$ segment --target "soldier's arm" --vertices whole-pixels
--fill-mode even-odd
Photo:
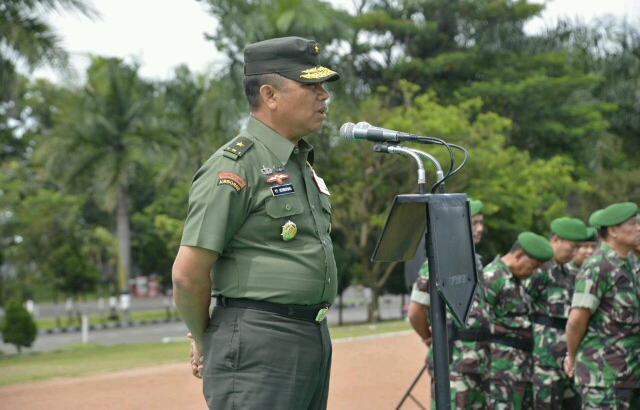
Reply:
[[[578,348],[586,332],[589,319],[591,315],[591,310],[586,308],[573,308],[570,312],[566,327],[567,349],[567,355],[564,362],[564,369],[569,377],[573,377],[575,358]]]
[[[428,311],[428,306],[417,302],[411,301],[408,310],[408,316],[411,324],[414,329],[422,339],[424,343],[428,346],[430,346],[432,337],[431,332],[429,328]]]

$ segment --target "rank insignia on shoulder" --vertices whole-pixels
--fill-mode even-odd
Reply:
[[[238,157],[240,157],[253,145],[253,141],[245,137],[238,137],[230,143],[223,151],[229,152],[234,154]]]
[[[281,185],[284,181],[286,179],[289,177],[287,174],[278,174],[280,173],[272,175],[267,179],[267,183],[271,183],[276,182]]]
[[[242,177],[234,173],[228,172],[218,172],[218,181],[217,185],[229,185],[235,189],[236,193],[238,193],[247,186],[247,184]]]

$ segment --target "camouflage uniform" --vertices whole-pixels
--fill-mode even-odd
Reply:
[[[532,362],[530,347],[520,348],[509,346],[503,343],[506,339],[517,342],[516,345],[521,345],[523,341],[532,341],[532,329],[529,317],[531,313],[531,298],[526,292],[524,283],[513,276],[508,267],[498,257],[484,268],[484,281],[483,290],[490,315],[492,339],[490,345],[491,352],[490,359],[490,386],[489,409],[512,409],[516,410],[532,408],[531,366]],[[502,343],[496,343],[499,339]]]
[[[451,360],[450,365],[450,387],[452,409],[471,409],[476,410],[487,409],[486,396],[488,389],[488,380],[487,376],[489,348],[487,341],[468,341],[454,340],[450,347]],[[480,283],[476,291],[467,322],[466,330],[489,330],[488,313],[482,295]],[[413,287],[411,300],[430,307],[430,294],[428,262],[424,262],[420,270],[420,275]],[[427,365],[433,377],[433,352],[431,348],[428,353]],[[481,281],[482,271],[482,265],[480,256],[476,254],[476,265]],[[448,321],[453,321],[451,314],[447,311]],[[435,400],[432,400],[432,408],[435,408]],[[432,386],[432,397],[435,397],[435,393]],[[456,323],[455,329],[460,329]]]
[[[533,314],[531,318],[534,332],[533,369],[532,380],[534,396],[534,404],[536,409],[562,409],[562,400],[577,397],[577,392],[573,386],[573,381],[568,378],[563,368],[563,360],[567,350],[565,327],[571,305],[575,276],[570,273],[565,265],[560,265],[553,261],[548,261],[528,281],[527,292],[532,298]]]
[[[584,409],[640,409],[640,403],[640,279],[637,272],[637,259],[632,255],[625,259],[618,256],[606,243],[602,243],[591,258],[586,260],[576,279],[574,296],[572,302],[572,308],[588,308],[591,312],[587,330],[578,349],[575,364],[576,383],[579,388]]]

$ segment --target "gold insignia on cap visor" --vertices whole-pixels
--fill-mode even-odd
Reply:
[[[300,78],[311,79],[320,79],[328,77],[338,73],[325,67],[319,66],[321,67],[316,67],[302,71]]]

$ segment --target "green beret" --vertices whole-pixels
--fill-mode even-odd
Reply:
[[[600,209],[592,213],[588,220],[589,225],[590,225],[597,229],[601,228],[602,227],[598,224],[596,222],[600,214],[600,213],[604,210]]]
[[[588,236],[586,240],[585,238],[585,242],[597,242],[598,240],[596,232],[596,228],[592,227],[587,227],[587,234]]]
[[[573,241],[584,241],[587,237],[587,228],[584,222],[576,218],[562,217],[556,219],[552,222],[550,227],[552,232],[562,239]]]
[[[478,200],[473,200],[469,198],[469,205],[470,209],[471,217],[475,216],[479,214],[482,214],[483,210],[483,205],[482,201]]]
[[[638,211],[638,207],[637,204],[630,202],[626,202],[622,203],[617,203],[610,205],[602,210],[594,219],[594,223],[593,226],[605,227],[618,225],[637,215]]]
[[[517,239],[523,250],[528,256],[542,262],[546,262],[552,259],[554,255],[554,251],[548,240],[542,236],[529,232],[524,232],[519,234]]]
[[[303,83],[312,83],[336,81],[341,77],[338,73],[320,65],[319,57],[320,47],[317,42],[299,37],[284,37],[271,39],[248,45],[244,50],[244,75],[247,76],[276,73],[293,80]]]

